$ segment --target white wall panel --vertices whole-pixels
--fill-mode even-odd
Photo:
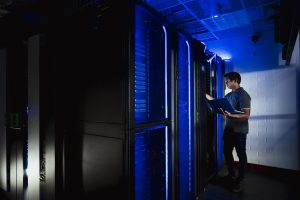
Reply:
[[[297,84],[296,67],[291,66],[289,67],[280,67],[279,69],[262,71],[241,74],[242,76],[242,85],[252,98],[251,107],[252,105],[251,116],[249,122],[250,128],[247,141],[247,150],[249,163],[257,164],[276,167],[297,170],[299,157],[298,146],[299,137],[298,134],[297,113]],[[235,159],[238,160],[238,159],[235,153]]]

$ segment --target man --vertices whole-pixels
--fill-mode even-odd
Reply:
[[[228,112],[220,110],[220,113],[226,117],[226,124],[224,130],[223,136],[223,140],[224,144],[223,149],[225,160],[228,170],[228,174],[225,179],[229,180],[229,183],[233,183],[232,188],[235,193],[241,191],[247,168],[246,140],[248,131],[249,131],[248,119],[250,115],[251,99],[250,95],[240,86],[241,81],[241,77],[239,73],[235,72],[229,72],[224,75],[226,85],[231,91],[225,96],[228,100],[234,109],[243,112],[242,114],[232,114]],[[234,147],[235,148],[240,164],[237,178],[235,180],[234,160],[232,152]],[[206,95],[208,99],[213,98],[208,95]]]

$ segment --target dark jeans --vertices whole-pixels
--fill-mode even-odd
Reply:
[[[247,134],[243,133],[238,133],[234,132],[229,129],[225,129],[224,132],[223,137],[224,145],[223,150],[227,167],[228,169],[229,174],[227,175],[234,177],[235,175],[234,164],[234,160],[232,152],[233,152],[233,148],[235,148],[237,155],[239,159],[239,171],[238,178],[240,181],[244,179],[247,169],[247,163],[246,144]]]

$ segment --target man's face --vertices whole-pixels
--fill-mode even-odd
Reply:
[[[225,83],[228,89],[233,89],[231,88],[235,85],[234,84],[235,81],[229,79],[225,79]]]

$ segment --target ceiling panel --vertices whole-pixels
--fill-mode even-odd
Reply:
[[[260,21],[257,21],[253,23],[253,26],[254,32],[258,33],[256,32],[270,31],[274,30],[274,21],[272,20],[264,20]]]
[[[173,14],[182,10],[185,10],[185,7],[181,4],[179,4],[175,6],[168,9],[160,10],[159,13],[160,13],[164,16],[167,17],[172,17]]]
[[[251,34],[274,29],[274,24],[273,20],[275,12],[274,7],[274,3],[279,3],[280,0],[143,0],[163,15],[169,22],[174,24],[179,29],[184,31],[192,36],[192,37],[201,41],[206,41],[217,40],[237,36],[244,34]]]
[[[185,21],[190,21],[191,19],[195,19],[194,18],[190,12],[185,9],[177,12],[174,12],[173,14],[168,17],[171,17],[173,22],[173,23],[177,24],[181,23]]]
[[[226,13],[232,12],[243,9],[243,4],[242,6],[241,0],[220,0],[218,1],[221,6],[221,10],[223,14]]]
[[[152,7],[158,11],[167,10],[177,6],[181,4],[180,3],[178,0],[145,0],[145,3],[149,4]]]
[[[244,25],[246,26],[241,26],[230,29],[219,31],[214,32],[218,39],[224,39],[229,38],[236,37],[244,35],[249,35],[253,34],[253,29],[251,25]]]
[[[269,4],[274,2],[278,2],[278,0],[242,0],[244,4],[245,8],[252,7],[260,5]]]
[[[195,1],[189,1],[191,2],[184,3],[184,5],[189,12],[193,13],[195,17],[199,19],[206,18],[210,16],[210,12],[209,5],[210,7],[209,1],[205,1],[199,0],[200,1],[193,0]]]
[[[246,11],[248,15],[250,21],[252,22],[260,20],[264,18],[264,14],[263,9],[260,5],[259,7],[254,7],[246,9]]]
[[[213,32],[218,31],[229,29],[236,27],[242,26],[250,24],[250,22],[248,18],[248,16],[244,10],[240,10],[242,11],[238,11],[230,13],[229,13],[216,17],[209,18],[201,20],[202,24],[209,30]]]
[[[186,23],[179,24],[177,27],[181,30],[185,30],[184,31],[191,35],[202,33],[208,32],[208,30],[201,24],[202,23],[196,20],[193,20],[195,21],[191,21]]]
[[[215,35],[210,32],[206,32],[208,33],[203,33],[194,35],[192,36],[193,38],[198,40],[202,42],[213,41],[218,39]]]

